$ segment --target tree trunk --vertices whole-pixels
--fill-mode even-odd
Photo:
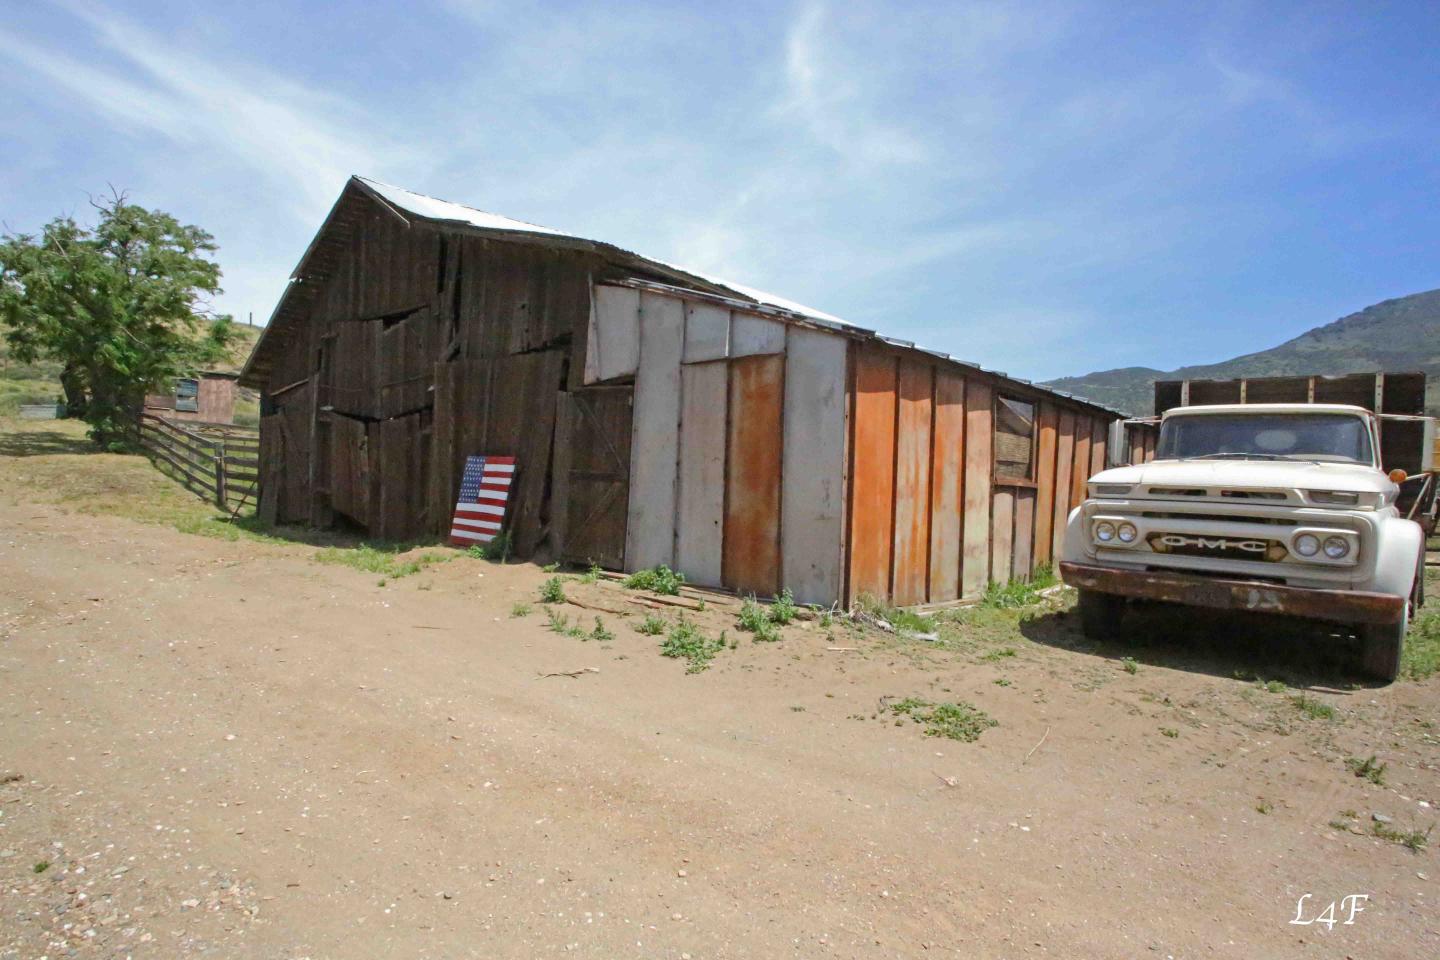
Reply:
[[[85,382],[78,368],[73,365],[67,365],[61,372],[60,379],[65,398],[65,416],[71,418],[83,418],[88,407],[88,398],[85,388]]]

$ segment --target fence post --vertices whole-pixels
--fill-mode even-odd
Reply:
[[[228,510],[227,499],[227,482],[225,458],[225,448],[223,442],[214,445],[215,501],[218,508],[222,511]]]

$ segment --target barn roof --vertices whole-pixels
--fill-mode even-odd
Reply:
[[[407,222],[418,220],[441,226],[533,243],[589,250],[622,264],[657,275],[678,286],[735,301],[737,306],[761,309],[939,357],[996,376],[1021,382],[1040,392],[1057,396],[1123,417],[1125,413],[1078,396],[995,371],[905,341],[887,337],[811,307],[767,292],[634,253],[611,244],[432,197],[358,175],[351,177],[334,207],[294,271],[289,283],[241,375],[242,385],[261,387],[275,352],[282,347],[289,325],[303,315],[342,250],[355,198],[362,196],[379,203]]]

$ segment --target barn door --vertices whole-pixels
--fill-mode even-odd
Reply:
[[[558,394],[554,457],[555,464],[551,530],[561,559],[579,563],[596,563],[611,570],[624,568],[633,400],[633,386],[595,388]]]

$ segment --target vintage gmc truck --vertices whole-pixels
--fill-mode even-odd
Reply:
[[[1078,610],[1086,636],[1099,639],[1116,631],[1132,598],[1290,615],[1348,625],[1360,638],[1363,671],[1387,683],[1397,676],[1408,621],[1423,599],[1425,540],[1421,525],[1401,515],[1395,506],[1405,471],[1384,472],[1380,458],[1380,418],[1363,407],[1333,404],[1260,404],[1181,407],[1164,412],[1153,462],[1108,469],[1089,479],[1087,499],[1069,515],[1060,567],[1062,580],[1079,591]]]

